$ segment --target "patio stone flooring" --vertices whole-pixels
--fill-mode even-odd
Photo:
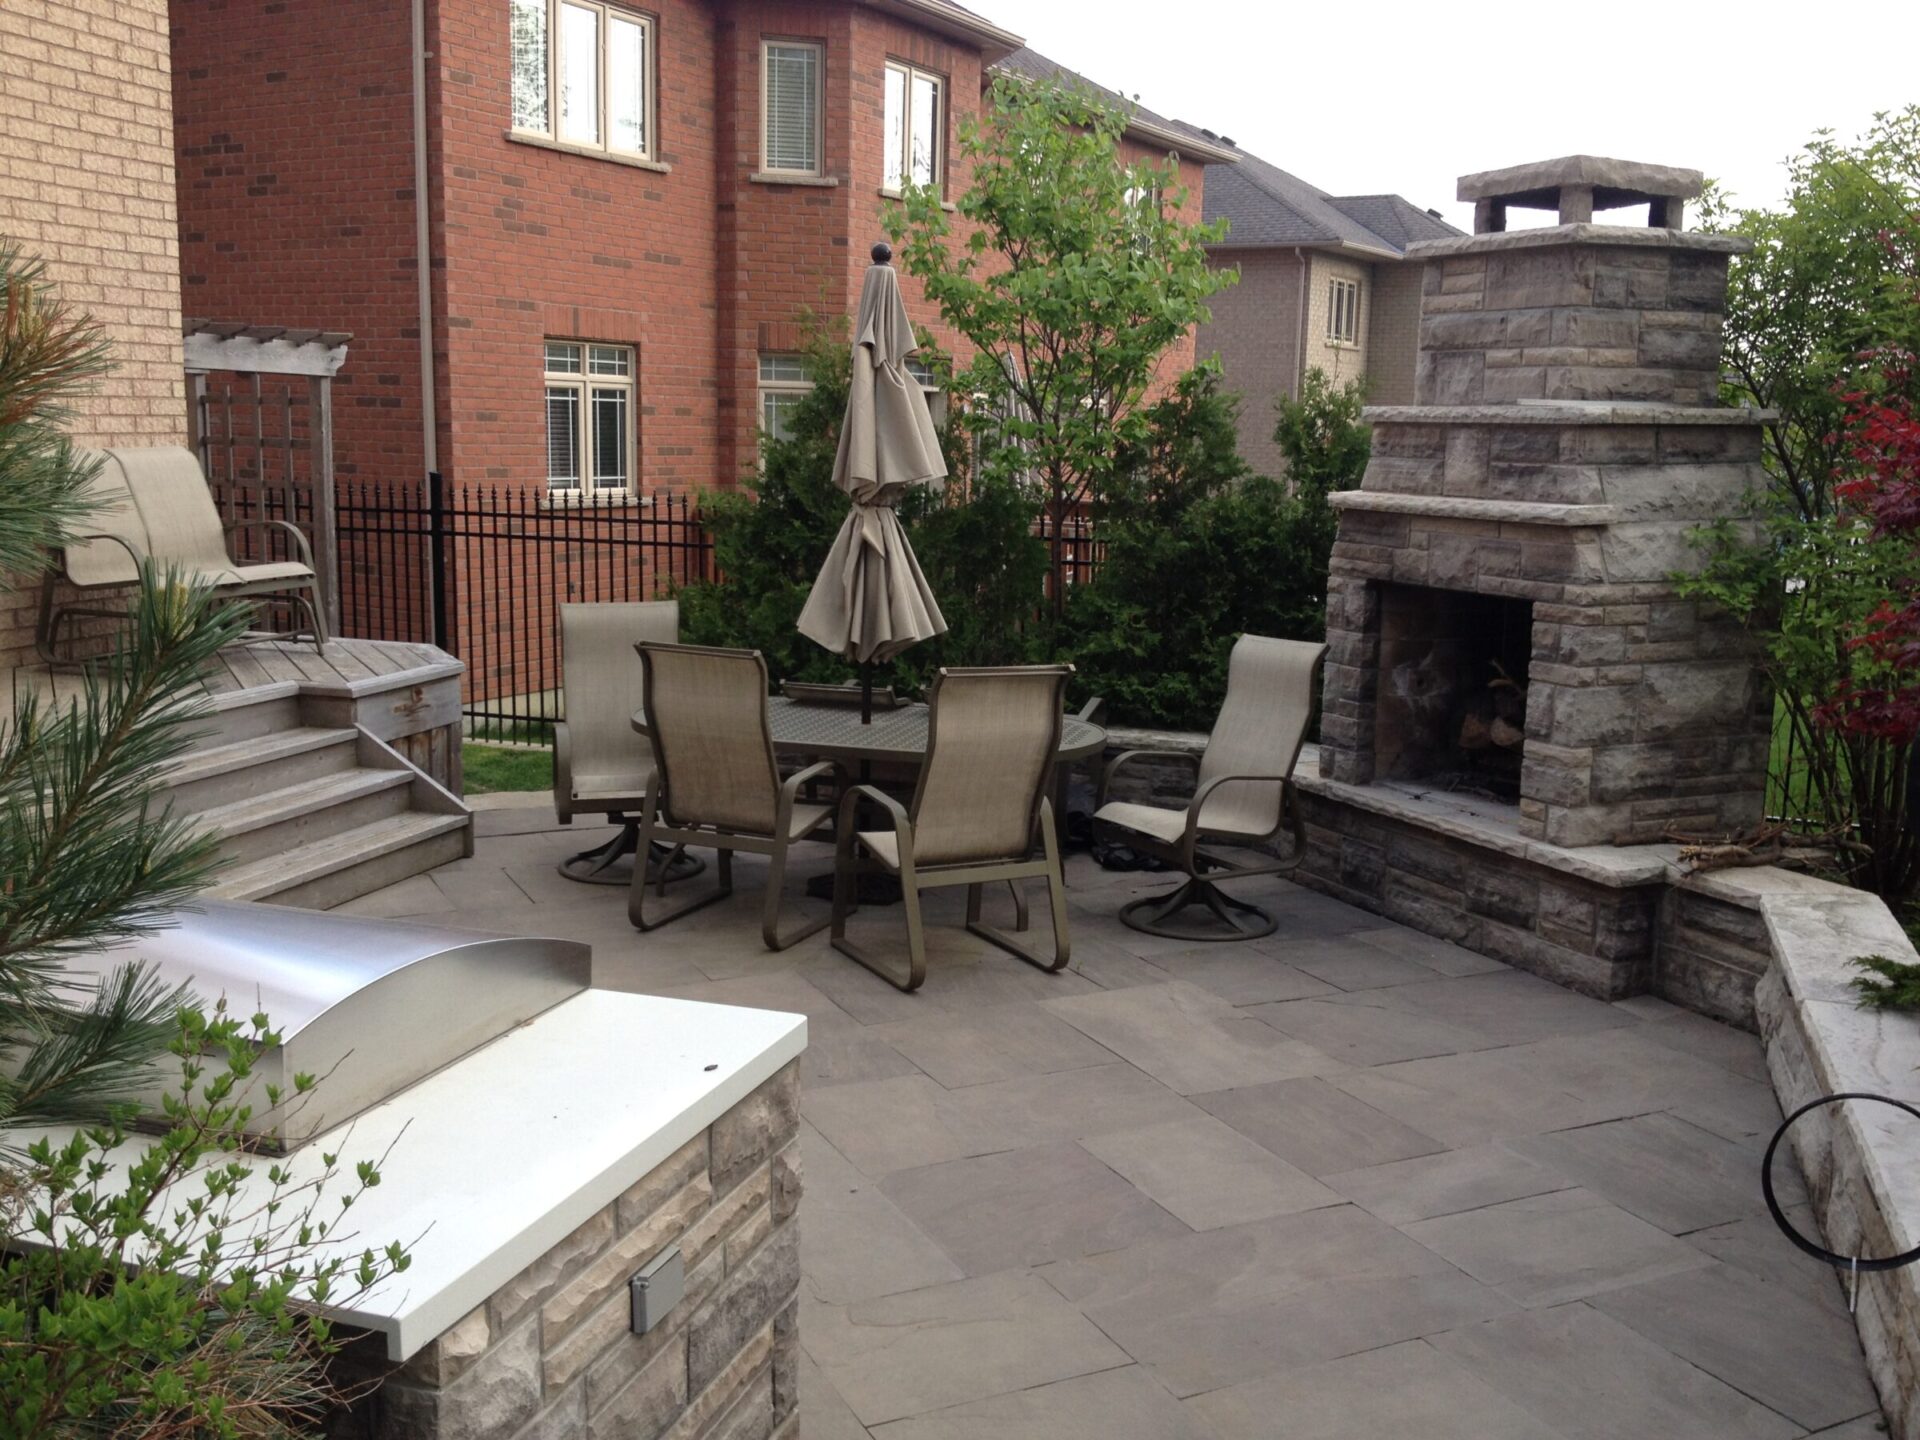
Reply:
[[[1764,1214],[1756,1167],[1778,1113],[1755,1039],[1650,998],[1603,1004],[1283,882],[1241,882],[1282,918],[1269,940],[1201,949],[1125,930],[1118,906],[1168,877],[1106,874],[1081,855],[1070,860],[1074,964],[1058,977],[1031,970],[958,930],[960,892],[937,892],[929,909],[930,979],[906,997],[815,939],[775,956],[757,938],[763,861],[738,859],[736,898],[645,937],[628,927],[624,891],[566,882],[554,864],[611,832],[555,826],[545,807],[482,810],[476,856],[351,903],[346,911],[590,941],[601,986],[806,1013],[812,1042],[803,1060],[802,1405],[807,1440],[1373,1440],[1404,1433],[1430,1440],[1769,1440],[1815,1434],[1861,1440],[1879,1433],[1880,1417],[1837,1277],[1793,1250]],[[832,863],[825,847],[800,848],[788,916],[811,906],[800,886]],[[881,907],[853,922],[878,943],[898,932],[900,911]]]

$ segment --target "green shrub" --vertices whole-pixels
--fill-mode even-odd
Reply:
[[[680,593],[683,632],[690,642],[755,648],[762,652],[773,678],[831,682],[855,679],[855,666],[801,635],[795,627],[802,607],[848,513],[850,499],[833,483],[832,471],[849,388],[850,359],[845,337],[820,330],[806,349],[811,390],[792,412],[789,439],[761,438],[761,468],[741,492],[717,494],[702,502],[722,580],[685,587]],[[915,490],[899,505],[900,518],[950,630],[876,670],[874,683],[917,692],[939,665],[1015,663],[1028,654],[1027,623],[1040,603],[1046,566],[1045,545],[1032,533],[1038,506],[1016,479],[991,466],[969,476],[973,435],[955,423],[940,434],[950,473],[947,484]]]
[[[1325,585],[1336,519],[1326,494],[1356,482],[1367,461],[1367,430],[1358,424],[1359,387],[1333,388],[1319,371],[1310,371],[1300,401],[1283,400],[1279,439],[1290,460],[1288,484],[1252,475],[1236,450],[1237,400],[1221,389],[1218,369],[1208,364],[1184,375],[1172,393],[1147,411],[1148,440],[1126,454],[1120,477],[1108,485],[1094,515],[1106,554],[1093,582],[1072,595],[1064,644],[1077,666],[1081,693],[1104,695],[1114,719],[1126,723],[1196,728],[1209,726],[1224,695],[1228,659],[1234,640],[1243,632],[1317,640],[1324,632]]]
[[[320,1175],[297,1179],[282,1162],[258,1157],[245,1129],[254,1111],[245,1099],[256,1055],[279,1040],[262,1015],[240,1022],[217,1005],[211,1016],[182,1010],[170,1049],[180,1064],[180,1088],[166,1099],[164,1133],[133,1146],[124,1118],[79,1132],[62,1145],[45,1138],[28,1145],[13,1188],[0,1198],[0,1218],[18,1246],[0,1262],[0,1437],[36,1440],[86,1436],[277,1437],[311,1434],[341,1397],[327,1379],[327,1360],[338,1346],[315,1304],[344,1305],[409,1264],[400,1244],[370,1249],[351,1242],[346,1220],[356,1196],[381,1181],[376,1166],[362,1161],[342,1187],[337,1155],[324,1156]],[[267,1104],[297,1107],[316,1082],[303,1074],[288,1094],[263,1086]],[[126,1146],[132,1162],[117,1168],[107,1157]],[[267,1179],[266,1191],[245,1182],[258,1171]]]

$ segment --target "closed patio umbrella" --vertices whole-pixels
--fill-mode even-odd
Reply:
[[[917,346],[885,243],[873,247],[873,265],[867,270],[854,328],[852,384],[835,463],[834,480],[853,502],[798,620],[800,633],[864,668],[890,659],[916,644],[948,629],[893,507],[911,487],[945,479],[947,471],[924,394],[904,362]]]

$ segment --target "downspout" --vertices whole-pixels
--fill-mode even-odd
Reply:
[[[428,474],[440,470],[437,447],[436,376],[433,349],[434,338],[431,269],[430,200],[426,82],[425,0],[411,0],[412,45],[414,172],[422,421],[424,469]]]
[[[1308,315],[1310,259],[1303,247],[1295,246],[1294,251],[1300,270],[1298,308],[1298,332],[1296,340],[1296,369],[1293,395],[1296,400],[1300,397],[1307,367],[1306,354],[1309,319]]]

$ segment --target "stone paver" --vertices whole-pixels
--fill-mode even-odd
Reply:
[[[1834,1276],[1796,1253],[1760,1212],[1753,1170],[1778,1113],[1755,1039],[1649,997],[1608,1006],[1279,880],[1244,887],[1281,917],[1275,936],[1245,945],[1202,947],[1128,932],[1113,916],[1122,902],[1172,883],[1165,875],[1106,875],[1080,855],[1069,859],[1075,964],[1059,977],[1032,970],[958,930],[960,895],[937,895],[929,909],[931,974],[923,992],[906,997],[813,939],[775,956],[758,943],[760,860],[741,857],[735,899],[643,937],[626,924],[624,891],[559,882],[551,866],[603,832],[559,829],[539,810],[488,810],[475,856],[353,903],[353,911],[590,942],[597,985],[804,1013],[801,1386],[804,1433],[827,1440],[1267,1440],[1382,1440],[1592,1440],[1875,1435],[1878,1415]],[[790,918],[819,911],[801,887],[828,862],[824,847],[805,848],[787,891]],[[898,941],[899,911],[873,907],[858,919],[871,945]]]

